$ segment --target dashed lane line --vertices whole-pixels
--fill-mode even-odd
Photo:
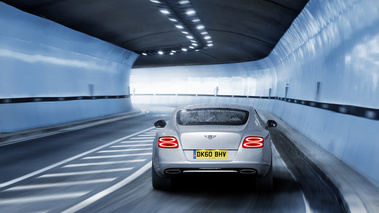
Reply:
[[[120,152],[124,152],[139,151],[152,150],[152,148],[145,148],[141,149],[123,149],[119,150],[121,149],[115,150],[107,150],[96,152],[99,153],[105,153]]]
[[[3,191],[17,191],[24,190],[43,189],[50,188],[63,187],[92,184],[103,183],[105,183],[110,182],[115,180],[117,178],[106,178],[102,179],[98,179],[81,181],[75,181],[60,183],[40,184],[33,184],[20,186],[16,186]]]
[[[36,202],[44,202],[48,201],[66,199],[70,199],[80,197],[90,192],[91,191],[83,191],[81,192],[69,193],[61,194],[63,193],[57,194],[52,194],[41,196],[36,196],[34,195],[30,197],[13,198],[9,199],[0,199],[0,205],[6,205],[13,204],[11,205],[18,204]]]
[[[62,167],[64,168],[81,167],[92,166],[108,165],[117,164],[121,164],[137,162],[142,162],[147,160],[145,159],[137,159],[135,160],[116,161],[111,161],[103,162],[89,163],[73,164],[69,164]]]
[[[118,148],[133,147],[148,147],[152,145],[150,144],[137,144],[135,145],[119,145],[111,146],[111,148]]]
[[[153,127],[146,129],[122,138],[118,139],[106,144],[88,151],[67,159],[51,165],[28,174],[12,180],[5,182],[0,184],[0,188],[6,187],[10,185],[21,181],[26,179],[40,174],[44,172],[64,164],[89,154],[97,151],[106,147],[114,144],[137,135],[148,131],[153,129],[156,127]]]
[[[122,144],[133,143],[146,143],[147,142],[151,143],[154,141],[152,140],[142,140],[138,141],[127,141],[121,142]]]
[[[133,169],[133,167],[128,167],[130,168],[121,168],[115,169],[97,170],[85,171],[75,172],[57,173],[46,174],[38,177],[39,178],[57,177],[69,176],[82,175],[92,174],[105,173],[117,172],[124,171],[128,171]]]
[[[134,173],[121,181],[110,187],[100,192],[81,202],[76,205],[69,208],[62,212],[63,213],[69,213],[76,212],[84,208],[97,201],[115,191],[126,185],[147,171],[147,170],[151,168],[152,161],[151,163],[151,161],[145,165]]]
[[[132,154],[116,155],[100,156],[94,156],[82,158],[85,160],[88,159],[95,159],[110,158],[119,158],[124,157],[137,156],[152,155],[152,153],[140,153],[136,154]]]

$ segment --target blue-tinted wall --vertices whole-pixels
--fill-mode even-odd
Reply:
[[[259,109],[271,111],[318,144],[379,185],[379,98],[379,0],[311,0],[304,9],[268,57],[258,61],[234,64],[203,66],[176,67],[132,70],[131,87],[135,94],[132,100],[136,103],[182,104],[212,102],[226,102],[250,104]],[[174,94],[172,95],[141,96],[137,94]]]
[[[3,3],[0,3],[0,126],[0,133],[72,121],[123,112],[131,110],[131,106],[128,89],[130,70],[136,58],[137,54],[68,28],[48,20],[25,13]]]

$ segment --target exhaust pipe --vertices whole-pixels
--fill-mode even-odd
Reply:
[[[181,170],[179,169],[166,169],[164,172],[165,174],[170,175],[177,175],[181,173]]]
[[[238,172],[240,172],[240,174],[253,175],[254,175],[258,172],[254,169],[242,169]]]

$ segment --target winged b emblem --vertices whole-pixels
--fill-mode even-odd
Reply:
[[[208,138],[210,140],[216,137],[216,135],[204,135],[204,137]]]

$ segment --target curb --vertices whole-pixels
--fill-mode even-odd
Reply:
[[[341,204],[348,213],[379,212],[379,187],[372,183],[366,178],[360,174],[330,153],[315,143],[287,124],[282,120],[271,112],[259,111],[259,113],[264,120],[273,119],[277,121],[279,129],[289,138],[293,145],[299,152],[303,159],[317,171],[321,177],[341,200]]]

